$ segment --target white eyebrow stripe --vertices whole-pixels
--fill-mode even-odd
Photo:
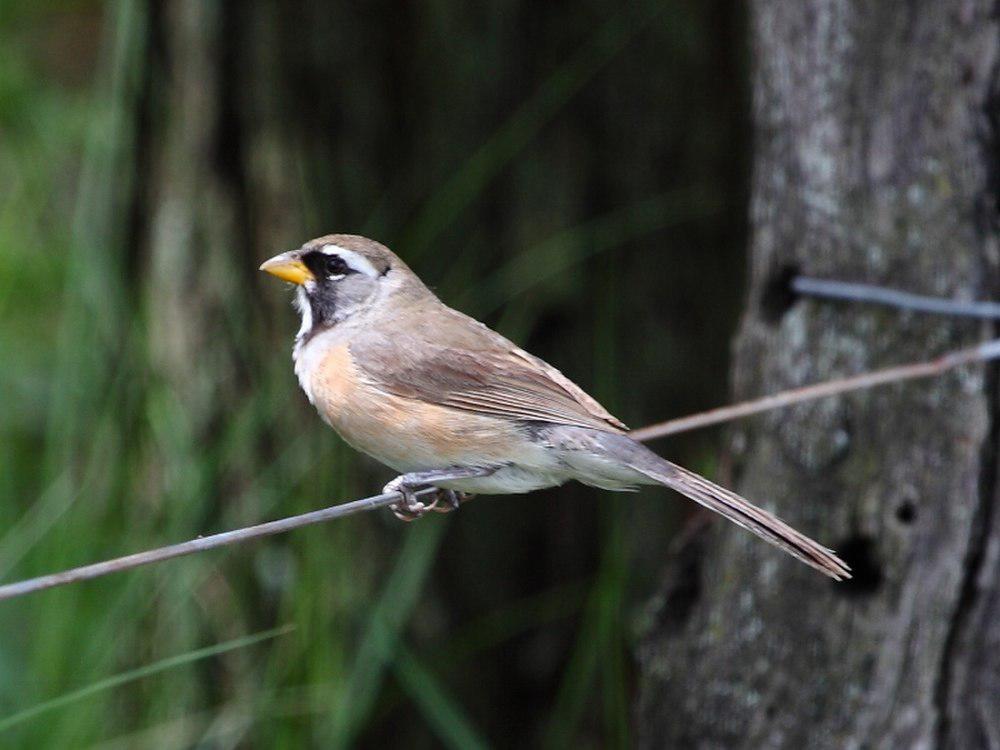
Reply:
[[[334,244],[329,244],[322,247],[321,250],[324,254],[331,255],[339,255],[349,267],[372,278],[377,278],[379,274],[375,267],[367,258],[356,252]]]

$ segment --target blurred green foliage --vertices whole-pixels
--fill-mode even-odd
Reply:
[[[317,420],[297,391],[288,354],[295,325],[284,294],[252,277],[256,262],[279,247],[330,231],[363,231],[392,245],[447,300],[551,360],[636,426],[724,401],[727,341],[740,300],[744,147],[738,2],[646,3],[622,12],[613,1],[471,10],[441,0],[428,4],[412,27],[391,2],[362,11],[299,0],[278,10],[267,4],[4,0],[0,10],[0,508],[0,579],[13,580],[373,493],[389,475],[351,452]],[[0,745],[7,747],[449,746],[628,745],[632,623],[665,552],[679,505],[658,492],[625,498],[571,486],[522,498],[482,499],[457,514],[403,527],[383,513],[0,604]],[[714,441],[701,435],[672,443],[671,453],[710,471]],[[199,155],[199,114],[215,110],[211,154]],[[236,92],[202,81],[205,71],[234,76]],[[282,127],[247,113],[252,94]]]

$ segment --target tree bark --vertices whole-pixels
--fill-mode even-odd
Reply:
[[[841,552],[855,570],[853,581],[833,585],[740,531],[717,523],[690,536],[669,567],[639,651],[641,682],[637,719],[643,747],[803,748],[995,747],[1000,745],[1000,521],[997,511],[997,382],[994,372],[972,367],[933,382],[886,388],[777,412],[734,430],[731,442],[735,486],[802,530]],[[1000,42],[995,3],[984,0],[924,0],[908,3],[756,0],[752,5],[754,168],[752,181],[750,291],[735,349],[734,382],[738,399],[935,354],[995,334],[986,325],[852,305],[794,299],[786,284],[792,272],[888,285],[929,294],[969,298],[996,297],[998,244],[998,65]]]

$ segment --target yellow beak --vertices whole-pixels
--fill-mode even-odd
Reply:
[[[264,271],[278,278],[298,285],[302,285],[316,278],[295,253],[291,252],[276,256],[266,261],[260,266],[259,270]]]

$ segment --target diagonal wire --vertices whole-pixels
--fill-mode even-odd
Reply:
[[[196,538],[185,542],[158,548],[23,581],[0,586],[0,600],[83,580],[88,580],[116,572],[199,552],[285,532],[305,526],[341,518],[361,512],[387,506],[401,499],[401,494],[393,492],[368,497],[310,512],[239,529]],[[435,493],[437,488],[426,488],[413,493],[418,497]]]
[[[1000,338],[982,343],[977,346],[954,351],[932,360],[891,367],[862,374],[797,388],[692,415],[658,423],[634,430],[628,434],[635,440],[644,441],[723,423],[772,410],[808,401],[881,385],[915,379],[933,377],[965,364],[988,361],[1000,358]]]

